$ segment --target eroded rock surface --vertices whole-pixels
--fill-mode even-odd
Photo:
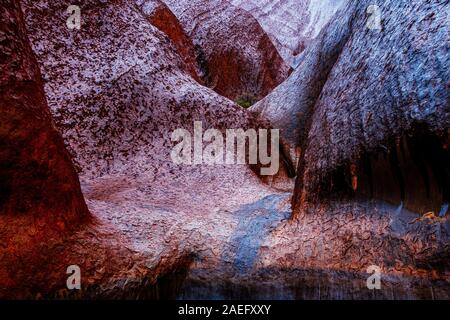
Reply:
[[[166,37],[157,29],[145,20],[143,14],[128,4],[116,13],[114,4],[100,4],[82,7],[84,22],[80,31],[67,29],[64,24],[66,16],[47,13],[64,11],[65,5],[64,1],[52,3],[45,1],[31,3],[26,1],[27,20],[34,48],[41,63],[50,107],[54,115],[55,121],[71,151],[74,158],[84,176],[97,176],[124,172],[131,173],[156,170],[152,174],[157,177],[159,170],[165,170],[171,161],[170,152],[174,144],[171,140],[172,131],[182,127],[192,132],[194,121],[202,121],[204,129],[242,128],[263,126],[263,122],[257,122],[252,115],[225,98],[200,85],[185,71],[182,60]],[[47,9],[38,10],[42,6]],[[97,12],[102,18],[96,17]]]
[[[275,128],[280,128],[282,136],[287,144],[294,161],[297,163],[300,155],[300,147],[302,147],[307,135],[310,120],[314,110],[314,106],[320,95],[322,88],[326,82],[327,78],[350,34],[349,30],[353,17],[352,13],[353,8],[346,8],[343,16],[336,20],[317,37],[303,53],[301,63],[291,76],[266,97],[253,106],[252,110],[269,119]]]
[[[400,207],[396,208],[377,201],[371,202],[333,201],[310,207],[300,219],[290,220],[289,194],[272,194],[253,203],[242,206],[234,215],[240,222],[232,234],[231,238],[221,251],[219,263],[210,266],[203,260],[193,263],[181,294],[181,298],[220,299],[428,299],[448,299],[450,295],[449,288],[449,220],[436,218],[419,219],[418,215]],[[372,266],[379,267],[381,272],[381,290],[369,290],[367,286],[368,270]],[[211,270],[223,270],[220,274]]]
[[[206,232],[221,233],[216,228],[221,208],[234,210],[243,203],[256,200],[271,190],[245,165],[227,167],[177,166],[172,163],[170,153],[174,144],[171,140],[171,132],[179,127],[192,131],[193,120],[202,121],[205,129],[211,127],[219,129],[231,128],[266,127],[266,123],[255,120],[253,116],[227,99],[200,85],[186,71],[183,62],[168,38],[150,23],[138,8],[124,2],[104,3],[100,1],[89,1],[80,5],[83,19],[81,30],[68,30],[63,13],[69,4],[62,1],[24,1],[24,10],[35,50],[41,64],[49,104],[57,126],[61,131],[78,167],[86,200],[93,217],[93,224],[78,224],[76,230],[61,239],[46,239],[37,242],[44,252],[20,249],[28,268],[18,261],[10,264],[20,271],[16,278],[22,281],[34,277],[26,288],[6,283],[1,295],[7,297],[73,297],[73,292],[66,291],[66,267],[74,264],[80,266],[83,276],[82,291],[74,294],[80,297],[141,298],[161,298],[157,280],[176,270],[187,268],[198,250],[203,250],[204,236],[191,237],[197,224],[201,224]],[[9,261],[13,253],[8,252],[4,261]]]
[[[178,1],[166,0],[165,2],[179,19],[184,29],[191,38],[197,51],[197,57],[202,73],[202,78],[205,84],[220,94],[235,101],[240,99],[253,101],[257,101],[266,95],[286,78],[290,68],[285,64],[268,36],[253,16],[244,10],[234,6],[224,0],[210,0]]]
[[[63,141],[54,126],[44,93],[41,75],[27,36],[20,5],[12,1],[2,4],[1,10],[2,18],[1,29],[2,39],[1,62],[2,66],[1,83],[1,137],[2,151],[0,160],[1,166],[1,216],[25,214],[38,219],[47,216],[60,220],[60,227],[64,230],[65,224],[77,222],[88,216],[86,207],[82,198],[77,175],[72,166],[69,155],[65,149]]]
[[[438,214],[442,204],[448,203],[450,196],[449,188],[450,174],[449,134],[450,120],[450,96],[448,92],[448,81],[450,74],[446,67],[450,62],[447,45],[449,26],[445,19],[449,1],[429,3],[425,1],[384,1],[379,7],[381,18],[380,31],[369,27],[367,9],[371,2],[361,2],[354,10],[354,17],[348,30],[351,34],[331,71],[315,105],[305,153],[304,188],[311,191],[318,187],[319,181],[327,181],[335,168],[349,166],[345,175],[353,180],[353,189],[384,198],[396,204],[402,201],[410,209],[423,214],[431,211]],[[334,184],[339,184],[342,178],[334,176]],[[378,179],[383,174],[386,179]]]
[[[341,7],[345,4],[345,0],[320,0],[322,1],[308,0],[230,0],[232,4],[244,9],[253,15],[258,21],[271,38],[284,60],[291,66],[296,67],[301,53],[318,34],[321,30]]]
[[[259,119],[193,79],[176,47],[168,36],[152,25],[142,8],[125,1],[108,2],[89,0],[80,4],[83,22],[80,30],[67,30],[64,12],[69,4],[64,1],[28,0],[23,3],[29,35],[41,67],[50,109],[79,170],[82,188],[93,222],[79,225],[64,237],[35,241],[42,251],[7,247],[0,262],[0,269],[8,260],[17,271],[14,279],[33,281],[11,284],[8,277],[2,277],[1,297],[158,298],[334,298],[417,298],[428,299],[449,298],[449,216],[422,215],[409,211],[404,205],[392,206],[383,202],[341,197],[308,203],[293,218],[291,205],[292,193],[280,191],[265,183],[246,165],[182,166],[173,164],[169,156],[174,143],[170,141],[171,132],[178,128],[192,129],[194,119],[202,121],[205,128],[251,128],[268,127],[264,117]],[[306,53],[304,75],[295,74],[288,82],[309,75],[311,83],[293,87],[297,92],[284,89],[293,97],[300,96],[311,118],[319,113],[314,106],[339,55],[346,49],[351,37],[346,33],[359,23],[358,3],[354,2],[332,30],[332,36],[323,33],[311,47],[316,53]],[[82,291],[75,293],[66,291],[66,267],[74,263],[82,269]],[[367,268],[375,264],[382,269],[383,289],[375,294],[366,287]],[[309,119],[293,143],[311,140]],[[286,112],[292,117],[296,106],[290,103]],[[405,1],[399,5],[409,9],[410,3]],[[396,10],[398,2],[388,2]],[[325,72],[316,77],[315,69]],[[328,145],[331,153],[335,145]],[[161,295],[169,289],[170,295]]]
[[[338,190],[355,191],[387,200],[398,205],[402,200],[409,209],[423,213],[434,211],[436,215],[448,201],[448,156],[449,99],[446,80],[449,76],[445,67],[449,62],[445,41],[448,28],[445,22],[444,7],[449,3],[442,2],[430,4],[424,1],[404,2],[384,1],[377,9],[381,14],[381,23],[378,29],[373,23],[369,2],[348,3],[303,54],[301,63],[291,77],[266,98],[255,106],[254,110],[271,119],[273,126],[283,128],[283,135],[297,156],[303,151],[298,168],[297,199]]]
[[[0,63],[2,72],[0,78],[0,104],[2,109],[0,116],[0,231],[1,238],[0,253],[0,296],[4,296],[5,287],[17,288],[27,284],[32,285],[34,279],[30,275],[35,267],[40,261],[38,257],[47,251],[41,245],[51,238],[60,240],[81,224],[89,222],[90,216],[82,195],[79,181],[61,137],[54,126],[45,97],[39,68],[29,43],[20,6],[17,1],[3,1],[0,6],[0,53]]]

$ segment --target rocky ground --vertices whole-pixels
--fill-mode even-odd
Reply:
[[[8,142],[0,156],[0,178],[15,183],[0,185],[0,238],[0,298],[125,298],[328,299],[449,299],[450,225],[448,211],[448,153],[442,152],[442,131],[448,130],[448,97],[445,93],[447,75],[441,66],[449,65],[444,43],[443,3],[431,5],[424,1],[385,1],[383,27],[389,33],[365,31],[367,1],[345,3],[324,1],[325,10],[315,10],[309,1],[298,1],[308,9],[291,19],[293,1],[261,2],[259,8],[255,2],[198,1],[195,6],[185,1],[84,1],[81,7],[83,20],[80,31],[66,28],[66,1],[22,0],[20,8],[14,0],[1,4],[2,65],[9,72],[1,77],[2,101],[11,111],[2,116],[1,139]],[[170,158],[170,133],[179,127],[192,131],[193,121],[202,121],[205,128],[281,128],[286,149],[279,174],[270,178],[259,176],[258,168],[245,165],[174,165]],[[371,154],[367,146],[378,147],[386,142],[375,133],[384,133],[387,139],[409,132],[409,125],[420,116],[432,134],[414,135],[399,144],[404,150],[396,167],[372,159],[370,175],[360,167],[353,154]],[[47,186],[63,191],[64,198],[47,201],[48,192],[29,200],[30,208],[17,213],[18,200]],[[310,42],[302,54],[299,66],[287,80],[277,87],[289,74],[287,54],[307,36]],[[82,272],[82,291],[66,290],[66,267],[79,264]],[[373,291],[366,288],[367,268],[374,264],[382,270],[382,289]],[[371,113],[377,126],[364,126],[366,139],[344,120]],[[36,151],[16,156],[21,166],[11,167],[9,155],[17,151],[17,131],[25,137],[21,144]],[[413,69],[378,64],[385,56],[394,61],[396,52],[402,53]],[[38,136],[49,131],[58,147],[37,148],[31,136]],[[232,101],[243,95],[261,98],[271,93],[248,111]],[[60,161],[59,171],[44,175],[32,158],[49,159],[47,168]],[[300,28],[297,39],[289,26],[276,24],[281,18]],[[384,81],[370,101],[369,87],[380,79]],[[21,188],[17,181],[35,181],[37,188]],[[29,82],[40,97],[27,97]],[[440,161],[416,156],[426,150]],[[409,171],[424,181],[415,183],[407,179]],[[30,120],[21,113],[36,104]],[[398,26],[409,27],[410,37],[402,36]],[[405,73],[416,79],[410,87],[406,87]],[[415,11],[421,19],[415,20],[403,10]],[[418,139],[430,149],[413,148]],[[294,167],[298,170],[296,179],[288,177]],[[434,50],[435,55],[423,55],[420,50]],[[341,161],[355,165],[341,170]],[[379,190],[382,183],[390,187],[387,193]],[[338,19],[329,19],[339,6]],[[346,141],[336,145],[335,135]],[[64,171],[70,178],[57,179]],[[413,39],[422,41],[418,49]],[[423,104],[406,105],[413,100]],[[382,104],[383,112],[374,108]]]

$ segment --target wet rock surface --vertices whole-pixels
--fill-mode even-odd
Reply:
[[[425,171],[431,166],[425,162],[444,161],[434,173],[428,172],[421,175],[441,189],[448,189],[449,177],[449,154],[445,146],[449,144],[450,108],[447,82],[450,75],[447,68],[443,67],[449,63],[448,49],[444,43],[448,29],[444,12],[448,2],[427,3],[423,1],[407,2],[396,2],[386,1],[379,6],[382,15],[381,30],[368,28],[366,8],[370,4],[362,2],[355,9],[355,15],[349,29],[352,35],[347,41],[330,73],[319,98],[316,102],[309,132],[308,145],[305,149],[304,178],[306,189],[312,190],[319,179],[325,181],[327,173],[347,162],[357,161],[366,153],[379,152],[382,145],[389,149],[394,144],[401,145],[400,141],[405,135],[417,140],[414,144],[419,148],[418,140],[423,139],[422,144],[438,144],[435,148],[442,150],[414,150],[411,145],[403,147],[403,155]],[[419,170],[400,162],[400,174],[415,176]],[[412,203],[412,198],[418,195],[405,194],[402,199],[412,210],[421,210],[418,206]],[[425,183],[418,182],[415,186],[415,193],[426,192]],[[448,192],[444,190],[447,195],[439,195],[441,201],[448,202]],[[446,175],[444,186],[435,181]],[[435,206],[430,206],[430,211],[435,210]]]
[[[239,226],[231,237],[230,242],[223,250],[226,254],[222,255],[222,268],[207,266],[201,259],[194,261],[179,297],[189,299],[205,299],[209,297],[217,299],[449,299],[448,283],[449,249],[448,219],[421,219],[419,215],[400,207],[396,208],[381,202],[334,201],[309,207],[301,218],[293,221],[285,217],[289,215],[289,194],[276,194],[240,208],[235,214],[243,220],[254,221],[253,227],[248,227],[243,237]],[[367,268],[373,265],[381,267],[382,290],[368,290],[366,282],[368,277]],[[259,246],[257,254],[253,254],[253,246]]]
[[[14,298],[71,298],[156,299],[160,298],[291,299],[449,299],[449,215],[422,215],[407,209],[407,202],[393,205],[355,193],[328,192],[320,202],[306,201],[292,210],[291,198],[297,199],[301,193],[277,189],[277,179],[262,179],[246,165],[176,166],[169,157],[173,144],[170,133],[175,129],[182,128],[192,131],[193,121],[202,121],[205,128],[268,128],[266,116],[276,125],[282,124],[284,138],[292,148],[307,147],[303,162],[312,161],[310,144],[300,145],[302,141],[314,141],[309,134],[314,127],[309,118],[319,123],[331,106],[318,103],[326,95],[322,92],[344,52],[358,37],[347,31],[361,24],[358,3],[349,4],[345,15],[324,29],[305,52],[304,64],[283,84],[255,109],[262,112],[258,116],[243,109],[196,81],[173,37],[152,24],[149,14],[157,20],[169,13],[148,10],[151,4],[141,6],[124,1],[86,1],[81,4],[82,25],[80,30],[67,30],[65,11],[69,3],[62,1],[22,1],[29,37],[41,69],[48,104],[56,126],[61,133],[77,168],[84,198],[90,212],[90,221],[77,223],[75,228],[61,236],[35,240],[35,246],[10,246],[1,252],[0,270],[15,267],[15,275],[0,274],[0,296]],[[79,265],[82,272],[82,290],[75,293],[66,289],[66,267],[73,264]],[[378,265],[382,272],[382,290],[372,291],[366,287],[367,267]],[[387,3],[394,12],[400,8],[420,9],[424,1]],[[276,94],[287,107],[279,109],[280,122],[274,121],[272,108]],[[217,6],[219,11],[212,11],[216,20],[229,19],[224,6]],[[190,37],[191,33],[173,6],[169,5]],[[2,12],[19,12],[11,2]],[[341,128],[336,123],[325,127],[330,133]],[[347,188],[354,189],[354,175],[350,174]],[[13,216],[8,222],[18,226],[22,220]],[[327,158],[331,169],[336,167],[337,159]],[[429,94],[441,102],[440,90]],[[358,185],[370,184],[358,175]],[[26,35],[22,26],[22,32],[11,32],[16,37]],[[280,175],[282,182],[288,182],[287,176]],[[12,22],[12,26],[20,25],[20,19]],[[331,153],[337,147],[327,144]],[[6,81],[5,88],[15,87]],[[306,109],[307,119],[300,115]],[[32,225],[25,231],[33,233]],[[24,43],[16,39],[12,43]]]

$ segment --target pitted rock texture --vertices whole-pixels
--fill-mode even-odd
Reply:
[[[132,250],[133,244],[110,223],[97,214],[90,214],[81,193],[79,181],[63,142],[52,121],[45,97],[39,69],[27,36],[19,1],[5,1],[0,4],[1,70],[0,87],[1,91],[0,100],[2,108],[0,133],[2,149],[0,159],[1,193],[2,201],[0,207],[0,298],[5,299],[22,299],[96,297],[154,297],[161,293],[153,287],[159,277],[172,269],[189,262],[188,255],[184,250],[158,250],[156,255],[145,255]],[[67,267],[74,264],[80,267],[82,274],[82,291],[70,292],[66,288]],[[170,248],[177,247],[173,243]]]
[[[301,200],[333,188],[340,183],[345,188],[358,190],[358,172],[366,170],[364,180],[376,180],[379,175],[393,176],[385,181],[383,186],[381,180],[365,182],[372,195],[384,187],[383,198],[394,188],[399,195],[396,204],[403,200],[408,207],[415,210],[424,210],[423,206],[413,203],[419,193],[428,194],[428,208],[434,211],[448,200],[449,169],[445,159],[449,158],[447,149],[449,120],[448,70],[444,66],[449,63],[448,51],[445,42],[448,26],[445,22],[445,10],[448,1],[432,3],[424,1],[384,1],[378,5],[381,16],[381,31],[370,26],[369,1],[349,2],[322,31],[318,37],[303,54],[301,63],[291,77],[266,98],[254,106],[254,110],[271,120],[273,126],[284,128],[283,135],[297,156],[301,153],[298,169],[295,203],[299,204]],[[432,150],[419,150],[406,143],[403,154],[394,157],[406,159],[376,160],[380,157],[374,154],[365,169],[361,163],[367,153],[376,153],[381,149],[385,150],[383,157],[390,157],[391,149],[404,144],[401,139],[422,139],[434,133],[436,142],[428,141],[421,145],[440,145]],[[423,182],[412,185],[404,176],[437,167],[434,173],[421,173]],[[408,196],[407,184],[416,189]],[[441,191],[433,191],[433,183]],[[429,154],[417,159],[419,153]],[[395,168],[385,168],[393,163]],[[345,173],[338,172],[336,177],[337,168]],[[428,159],[436,156],[438,160]]]
[[[286,78],[291,69],[284,62],[268,36],[256,20],[246,11],[236,7],[224,0],[202,0],[188,1],[166,0],[165,2],[178,18],[187,34],[191,37],[197,51],[197,60],[200,66],[204,83],[218,93],[235,101],[241,99],[259,100],[266,95]]]
[[[258,21],[271,38],[284,60],[291,66],[296,67],[298,63],[300,54],[319,33],[322,28],[331,20],[335,13],[344,5],[346,0],[280,0],[230,0],[232,4],[244,9],[253,15]]]
[[[158,298],[171,287],[159,289],[161,285],[158,279],[177,270],[188,268],[196,251],[202,248],[204,237],[192,238],[193,227],[202,215],[215,219],[222,207],[233,210],[243,203],[254,201],[271,190],[245,165],[225,167],[178,166],[171,163],[170,152],[174,144],[170,141],[172,129],[183,128],[192,131],[193,120],[203,121],[204,128],[241,128],[266,126],[244,110],[211,90],[200,85],[185,71],[183,62],[166,36],[150,24],[139,9],[124,2],[105,3],[98,1],[80,3],[83,17],[82,30],[68,30],[63,13],[69,4],[63,1],[26,1],[24,8],[34,48],[40,60],[50,106],[56,122],[78,165],[86,201],[92,214],[92,222],[75,224],[73,231],[56,238],[33,238],[36,246],[8,246],[2,252],[2,271],[8,266],[17,271],[11,276],[2,276],[1,297],[16,298]],[[77,264],[82,272],[82,291],[74,293],[66,289],[66,267]],[[11,230],[21,230],[22,219],[14,217],[7,221]],[[206,221],[205,231],[216,232],[217,220]],[[32,238],[42,225],[23,226]]]
[[[136,0],[136,3],[151,24],[167,35],[174,45],[185,63],[190,75],[197,81],[201,81],[199,76],[200,72],[196,59],[196,54],[192,40],[187,35],[176,17],[162,1],[158,0]]]
[[[450,97],[448,89],[449,69],[445,67],[450,63],[447,43],[450,29],[447,20],[449,1],[428,2],[424,1],[384,1],[379,4],[382,19],[380,31],[368,29],[366,11],[371,1],[362,1],[353,11],[355,16],[348,31],[351,35],[332,69],[316,103],[308,138],[309,144],[305,152],[305,168],[304,181],[309,181],[304,186],[311,191],[323,177],[334,168],[359,159],[364,152],[377,151],[381,144],[387,145],[407,134],[415,138],[422,134],[419,127],[441,136],[442,141],[438,147],[442,150],[446,159],[450,158],[445,146],[449,144],[450,110]],[[431,173],[446,176],[444,188],[448,188],[450,177],[450,164],[446,163],[442,173]],[[403,175],[414,174],[412,168],[407,168]]]
[[[308,206],[293,220],[291,205],[292,194],[279,191],[266,184],[247,166],[176,166],[171,161],[169,155],[171,149],[170,132],[177,127],[191,130],[194,120],[202,120],[205,128],[263,127],[267,124],[213,91],[198,84],[187,71],[184,62],[167,36],[151,25],[139,7],[126,1],[85,1],[80,5],[83,19],[81,30],[68,30],[65,25],[67,1],[26,1],[24,6],[29,34],[41,65],[46,91],[55,121],[78,164],[82,189],[92,216],[91,224],[78,224],[77,229],[61,238],[36,239],[37,252],[33,247],[9,247],[1,251],[0,268],[7,263],[15,268],[14,278],[0,278],[0,298],[160,298],[169,289],[171,298],[334,298],[413,298],[436,299],[449,297],[448,216],[419,215],[400,207],[388,206],[384,203],[342,199]],[[378,264],[383,272],[383,284],[388,288],[375,297],[366,287],[367,266]],[[66,290],[66,267],[75,264],[82,270],[82,290],[74,294]],[[18,225],[22,222],[16,218],[10,222]],[[34,228],[26,229],[33,236]]]

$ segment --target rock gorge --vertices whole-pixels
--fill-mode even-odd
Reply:
[[[376,1],[381,25],[370,25],[372,1],[288,0],[283,1],[197,0],[193,1],[151,0],[123,1],[5,0],[0,3],[1,91],[0,162],[0,297],[11,299],[99,299],[450,299],[449,141],[450,133],[448,22],[449,1]],[[276,176],[259,176],[259,165],[176,165],[171,161],[172,132],[181,127],[191,132],[194,121],[200,121],[205,129],[281,129],[280,170]],[[81,290],[67,290],[67,266],[79,265],[82,275]],[[382,270],[382,290],[367,289],[367,268],[374,265]],[[79,5],[81,16],[80,30],[66,27],[68,5]],[[237,105],[243,99],[255,104],[248,109]]]

